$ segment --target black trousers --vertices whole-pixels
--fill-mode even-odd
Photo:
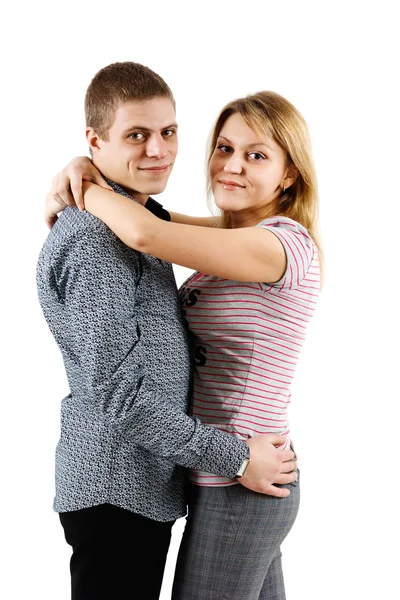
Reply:
[[[60,513],[59,517],[64,530],[66,540],[73,550],[70,566],[71,574],[71,600],[158,600],[160,592],[166,559],[171,537],[172,522],[158,522],[109,504],[101,505],[67,513]]]

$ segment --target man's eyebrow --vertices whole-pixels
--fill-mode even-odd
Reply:
[[[172,128],[177,129],[179,125],[175,122],[173,123],[165,126],[160,129],[154,130],[148,127],[140,125],[140,124],[128,126],[124,131],[125,134],[130,132],[133,131],[139,130],[147,133],[151,133],[155,131],[164,131]]]
[[[275,152],[269,145],[264,142],[258,142],[256,143],[248,144],[248,147],[251,148],[258,146],[264,146],[274,153]],[[230,144],[232,144],[232,142],[227,138],[223,136],[218,136],[218,139],[221,139],[220,138],[224,140]]]

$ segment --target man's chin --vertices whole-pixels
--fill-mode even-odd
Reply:
[[[162,193],[166,188],[168,181],[168,179],[165,180],[156,182],[150,182],[146,185],[141,186],[144,191],[142,192],[149,195],[154,195]]]
[[[162,182],[144,182],[146,183],[136,181],[134,182],[128,180],[124,180],[124,182],[116,182],[123,186],[129,194],[130,192],[135,198],[135,195],[147,196],[154,195],[162,193],[165,189],[167,185],[167,180]]]

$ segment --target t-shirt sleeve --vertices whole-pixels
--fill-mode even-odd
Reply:
[[[280,217],[276,217],[264,221],[257,226],[266,229],[278,237],[284,248],[286,256],[287,262],[285,273],[279,281],[269,284],[275,287],[279,287],[283,289],[292,289],[300,285],[308,273],[316,251],[315,245],[311,237],[305,228],[295,221],[288,218]]]

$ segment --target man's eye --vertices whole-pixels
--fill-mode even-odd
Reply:
[[[224,144],[221,144],[217,146],[218,150],[220,150],[224,153],[229,153],[233,150],[230,147]]]
[[[140,132],[132,132],[134,133],[130,133],[128,137],[134,140],[138,140],[137,141],[144,139],[144,134]]]
[[[176,133],[175,130],[169,129],[163,132],[164,137],[171,137]]]
[[[266,159],[266,157],[262,154],[258,152],[254,152],[249,154],[250,157],[255,159],[256,161],[260,161]]]

